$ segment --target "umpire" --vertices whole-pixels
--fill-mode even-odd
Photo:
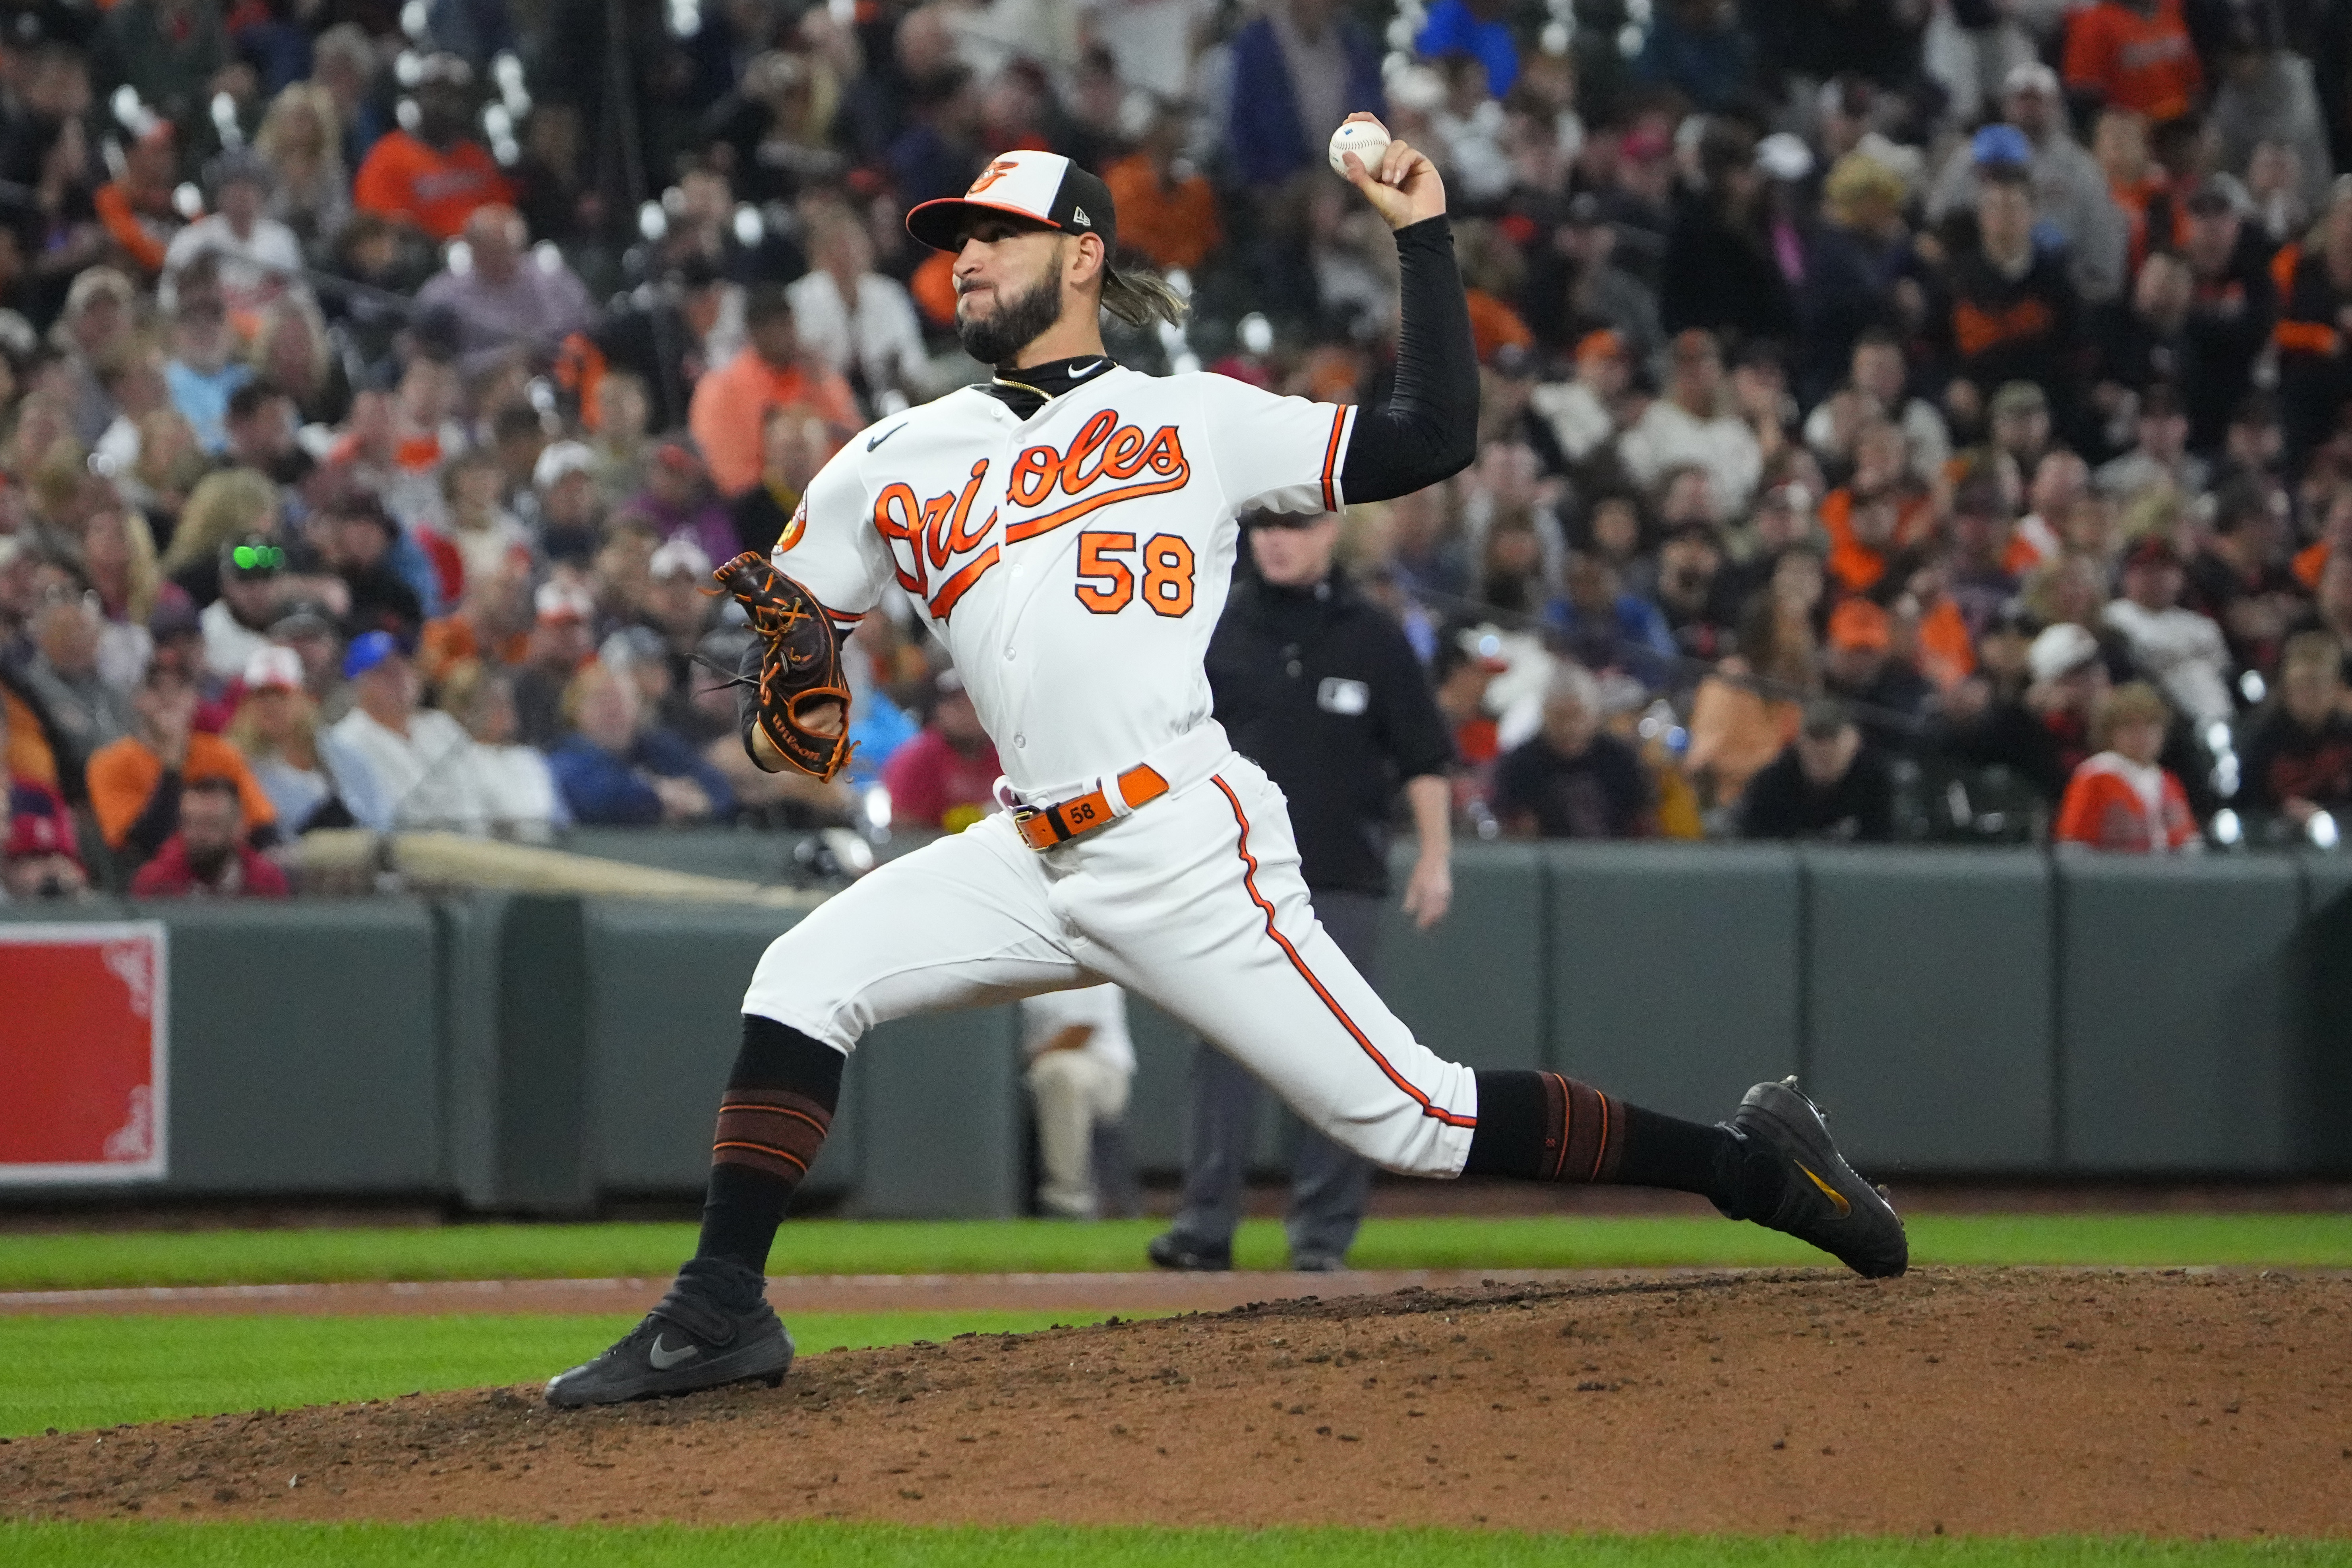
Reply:
[[[1256,761],[1287,797],[1304,878],[1321,924],[1366,980],[1376,983],[1380,931],[1388,886],[1389,817],[1401,783],[1410,803],[1421,848],[1402,904],[1423,930],[1443,917],[1451,902],[1449,739],[1426,679],[1401,627],[1333,567],[1339,518],[1258,512],[1244,519],[1255,575],[1237,577],[1205,659],[1216,714],[1238,751]],[[1181,1205],[1171,1229],[1149,1244],[1150,1261],[1169,1269],[1219,1270],[1230,1268],[1259,1089],[1245,1070],[1203,1042],[1195,1042]],[[1286,1228],[1292,1268],[1317,1272],[1341,1268],[1362,1216],[1370,1181],[1370,1165],[1286,1114],[1295,1148]]]

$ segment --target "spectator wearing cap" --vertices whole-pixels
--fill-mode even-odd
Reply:
[[[2195,108],[2205,85],[2204,72],[2184,18],[2181,0],[2095,0],[2067,16],[2063,64],[2066,87],[2072,91],[2103,103],[2133,110],[2158,123],[2180,118]]]
[[[508,671],[475,660],[457,670],[441,688],[442,709],[457,718],[475,742],[474,754],[491,833],[502,838],[544,845],[572,821],[545,753],[518,741],[519,721],[513,698],[512,679]]]
[[[733,814],[733,794],[723,776],[677,735],[654,723],[635,683],[623,673],[593,660],[581,667],[566,691],[562,710],[572,733],[549,754],[549,764],[571,816],[583,825],[645,826],[725,819]]]
[[[2142,538],[2125,556],[2122,575],[2123,595],[2105,606],[2105,622],[2123,636],[2136,668],[2202,731],[2214,723],[2227,724],[2234,716],[2229,653],[2222,631],[2213,620],[2179,604],[2186,581],[2179,555],[2169,542],[2158,534]]]
[[[352,819],[338,799],[334,782],[320,760],[318,707],[305,688],[306,672],[301,658],[292,648],[272,644],[256,651],[242,674],[242,696],[223,737],[238,751],[269,802],[276,820],[286,837],[298,837],[312,828],[350,826]]]
[[[452,247],[445,269],[428,280],[415,297],[419,311],[444,316],[453,326],[459,364],[467,374],[478,374],[510,354],[535,369],[551,363],[562,339],[589,326],[594,310],[584,286],[551,246],[531,250],[528,227],[519,212],[501,201],[475,207],[463,223],[464,251]]]
[[[235,679],[244,672],[253,656],[268,644],[268,630],[281,608],[281,576],[287,562],[285,550],[265,534],[248,534],[223,547],[219,558],[219,596],[200,613],[206,671],[221,680]]]
[[[205,661],[205,641],[201,615],[184,593],[172,585],[162,592],[147,623],[148,657],[141,671],[160,668],[177,676],[193,686],[197,697],[194,728],[208,733],[219,733],[234,712],[226,700],[233,681],[212,671]],[[126,689],[136,684],[136,675],[122,683]]]
[[[810,241],[811,270],[787,287],[799,348],[808,363],[848,380],[863,395],[864,406],[877,417],[903,408],[922,393],[929,379],[929,360],[916,310],[904,285],[874,270],[873,247],[862,220],[845,213],[826,216],[813,226]]]
[[[511,204],[516,193],[485,146],[470,136],[472,70],[462,58],[438,53],[423,61],[413,94],[417,111],[415,129],[390,129],[369,151],[355,177],[352,196],[356,208],[410,225],[439,242],[457,237],[475,210],[492,204]]]
[[[272,802],[235,745],[221,737],[194,729],[195,691],[173,671],[152,668],[133,696],[134,723],[129,733],[93,754],[89,766],[89,803],[106,844],[131,866],[144,864],[179,827],[182,791],[190,781],[208,779],[223,781],[244,800],[242,818],[260,848],[278,841],[280,831]]]
[[[2112,852],[2178,853],[2201,847],[2196,819],[2179,778],[2159,763],[2171,714],[2155,687],[2135,681],[2107,693],[2095,710],[2092,739],[2101,749],[2074,770],[2053,830],[2053,841]]]
[[[2286,416],[2288,459],[2297,465],[2335,433],[2345,404],[2352,399],[2352,345],[2347,345],[2344,326],[2352,317],[2352,190],[2340,181],[2319,226],[2316,240],[2297,250],[2273,337],[2277,350],[2280,402]]]
[[[354,628],[387,630],[404,637],[419,636],[426,616],[425,602],[408,577],[396,569],[404,545],[408,543],[400,527],[373,495],[355,489],[322,503],[305,525],[305,536],[313,541],[346,597],[348,624]]]
[[[1916,751],[1932,689],[1915,667],[1894,649],[1894,620],[1887,611],[1869,599],[1856,597],[1839,602],[1829,617],[1822,671],[1824,694],[1843,701],[1849,720],[1859,723],[1874,748],[1887,754]]]
[[[584,564],[594,553],[601,531],[604,506],[597,484],[595,452],[585,443],[574,440],[551,442],[541,453],[531,471],[540,516],[539,550],[551,562]]]
[[[1619,455],[1629,475],[1645,489],[1654,486],[1673,467],[1697,464],[1708,471],[1717,522],[1727,522],[1743,513],[1762,473],[1762,454],[1756,434],[1726,403],[1722,358],[1713,333],[1692,328],[1674,338],[1667,395],[1654,401],[1619,442]]]
[[[18,784],[9,791],[6,820],[0,824],[0,902],[79,899],[88,895],[88,879],[76,842],[72,819],[61,798],[44,786]]]
[[[1528,394],[1529,411],[1546,422],[1561,455],[1572,468],[1582,466],[1615,438],[1621,427],[1623,403],[1631,384],[1633,364],[1622,336],[1605,327],[1586,332],[1577,342],[1573,357],[1573,374],[1567,382],[1539,382]]]
[[[2002,161],[1978,170],[1977,244],[1953,259],[1942,299],[1928,322],[1928,336],[1946,374],[1945,405],[1958,424],[1974,425],[1993,391],[2008,382],[2034,382],[2051,395],[2061,422],[2071,417],[2082,338],[2080,300],[2060,259],[2036,244],[2034,198],[2023,163]]]
[[[1669,528],[1659,547],[1655,601],[1680,657],[1711,664],[1731,652],[1737,613],[1723,570],[1725,558],[1720,537],[1711,523],[1692,518]]]
[[[637,620],[655,633],[675,685],[682,687],[694,668],[693,654],[718,618],[721,601],[711,594],[713,562],[693,540],[680,536],[659,546],[647,562],[647,584],[635,607]]]
[[[1823,700],[1808,704],[1798,734],[1777,759],[1750,781],[1738,804],[1739,834],[1742,838],[1868,843],[1888,843],[1894,836],[1892,777],[1883,759],[1867,744],[1852,714],[1839,701]]]
[[[983,730],[959,673],[950,667],[935,676],[929,712],[919,733],[891,754],[881,773],[881,784],[889,795],[892,825],[958,833],[994,810],[993,784],[1002,771],[994,747]]]
[[[1558,668],[1543,695],[1539,730],[1531,739],[1502,755],[1495,773],[1494,814],[1507,836],[1524,838],[1629,838],[1648,836],[1654,826],[1656,791],[1633,748],[1603,728],[1600,686],[1589,672],[1573,664]]]
[[[761,285],[751,290],[745,304],[749,344],[725,365],[703,376],[694,390],[688,423],[719,494],[731,500],[759,482],[762,465],[761,437],[766,410],[772,405],[805,405],[845,432],[862,426],[849,386],[836,373],[810,363],[801,352],[791,297],[780,286]]]
[[[2002,119],[1958,149],[1940,173],[1928,199],[1928,216],[1935,222],[1976,205],[1980,169],[1996,162],[2022,164],[2028,173],[2037,216],[2065,242],[2070,277],[2084,301],[2098,302],[2119,295],[2128,277],[2129,220],[2115,199],[2106,172],[2068,130],[2066,108],[2056,74],[2038,60],[2012,66],[2003,80]]]
[[[1223,144],[1240,181],[1261,190],[1280,186],[1299,174],[1321,164],[1325,139],[1350,112],[1385,112],[1378,45],[1332,0],[1277,0],[1239,30],[1230,44],[1232,83]]]
[[[2198,452],[2215,452],[2222,446],[2231,415],[2254,386],[2256,363],[2270,343],[2279,311],[2278,286],[2271,266],[2274,247],[2262,232],[2244,221],[2238,199],[2219,179],[2201,183],[2185,201],[2180,252],[2189,268],[2191,294],[2182,328],[2187,359],[2176,379],[2190,417],[2189,446]]]
[[[173,237],[165,255],[158,300],[167,313],[176,309],[178,277],[199,258],[211,258],[217,268],[221,302],[231,313],[251,316],[289,289],[300,288],[304,258],[299,242],[289,226],[265,215],[272,180],[268,163],[249,150],[236,149],[220,154],[206,172],[215,210],[194,221]]]
[[[560,742],[567,728],[562,711],[564,694],[577,670],[595,654],[596,602],[585,587],[568,576],[556,576],[540,585],[533,597],[534,617],[522,660],[516,669],[514,696],[522,742],[548,751]]]
[[[208,777],[189,781],[182,799],[179,826],[131,879],[130,891],[133,898],[224,897],[287,897],[292,890],[282,870],[247,845],[243,829],[244,810],[237,788],[227,780]]]
[[[2342,647],[2325,632],[2301,632],[2287,640],[2280,665],[2276,692],[2251,723],[2242,750],[2244,785],[2240,801],[2251,810],[2279,816],[2297,830],[2306,829],[2313,816],[2323,810],[2339,818],[2352,810],[2352,709],[2347,709]]]
[[[1570,199],[1556,241],[1570,268],[1563,300],[1562,334],[1582,342],[1585,334],[1604,329],[1615,331],[1631,363],[1646,363],[1664,342],[1654,288],[1668,218],[1660,215],[1654,233],[1645,226],[1647,209],[1633,205],[1638,195],[1623,182],[1602,195],[1585,191]],[[1621,166],[1621,175],[1631,174],[1638,181],[1650,165],[1637,160]],[[1547,319],[1548,302],[1529,301],[1539,324]],[[1625,144],[1647,146],[1630,137]]]
[[[2281,644],[2308,602],[2305,590],[2284,560],[2286,497],[2259,479],[2244,475],[2226,482],[2214,496],[2211,524],[2198,552],[2186,563],[2183,604],[2220,625],[2234,668],[2271,677],[2277,673]]]
[[[421,683],[408,656],[392,634],[378,629],[352,639],[341,670],[352,691],[353,708],[328,731],[324,755],[352,816],[361,825],[378,832],[449,830],[478,835],[487,832],[490,818],[488,795],[470,736],[448,713],[420,708]]]

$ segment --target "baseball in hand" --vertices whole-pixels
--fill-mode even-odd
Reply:
[[[1363,121],[1350,121],[1340,124],[1329,141],[1328,159],[1331,168],[1344,178],[1348,175],[1343,154],[1352,152],[1357,155],[1368,174],[1378,178],[1382,155],[1391,139],[1380,124]]]

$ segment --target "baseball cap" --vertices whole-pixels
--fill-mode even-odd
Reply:
[[[1892,625],[1886,611],[1869,600],[1850,598],[1839,604],[1829,618],[1828,639],[1832,647],[1885,651],[1892,646]]]
[[[1627,134],[1620,144],[1622,157],[1637,161],[1647,161],[1670,154],[1674,144],[1667,135],[1654,126],[1644,125]]]
[[[2032,147],[2021,130],[2005,123],[1994,123],[1983,127],[1975,133],[1970,142],[1972,162],[1979,167],[1996,164],[2028,165],[2032,161]]]
[[[2234,214],[2240,209],[2231,191],[2218,180],[2207,180],[2197,186],[2190,194],[2184,204],[2187,212],[2193,216],[2210,217]]]
[[[2048,400],[2044,389],[2036,383],[2023,381],[2013,381],[2002,384],[1995,394],[1990,405],[1990,413],[1995,418],[2048,412]]]
[[[289,605],[268,629],[272,638],[283,639],[309,636],[332,636],[336,629],[333,620],[323,605],[310,600],[299,600]]]
[[[698,473],[702,468],[700,456],[692,443],[685,437],[674,437],[660,441],[655,447],[652,455],[655,462],[661,466],[681,473]]]
[[[242,677],[243,685],[249,692],[271,689],[299,690],[303,684],[303,668],[299,655],[291,648],[273,644],[257,649],[248,658]]]
[[[2046,63],[2029,60],[2012,67],[2003,79],[2002,89],[2005,95],[2032,92],[2055,97],[2060,87],[2058,76]]]
[[[70,819],[59,814],[46,798],[34,809],[13,809],[8,818],[4,858],[13,859],[61,855],[79,865],[80,859]],[[10,801],[12,806],[21,807],[26,804],[21,795]]]
[[[2034,680],[2043,683],[2064,676],[2096,659],[2100,652],[2095,637],[2085,628],[2072,622],[2061,622],[2043,629],[2035,638],[2028,652],[2028,666]]]
[[[555,441],[544,448],[534,465],[532,481],[535,488],[541,490],[549,489],[571,474],[594,470],[595,456],[592,448],[581,441]]]
[[[200,614],[189,595],[176,584],[167,584],[159,594],[149,616],[148,628],[151,638],[158,642],[178,637],[201,635],[202,627]]]
[[[1600,359],[1617,359],[1625,357],[1627,351],[1624,337],[1613,329],[1603,328],[1586,332],[1576,343],[1574,356],[1579,363]]]
[[[2179,553],[2169,540],[2159,534],[2149,534],[2140,539],[2126,553],[2123,563],[2124,570],[2178,567],[2180,563]]]
[[[345,654],[341,673],[345,679],[354,679],[392,659],[405,657],[392,633],[379,629],[365,632],[353,639]]]
[[[648,573],[651,579],[657,582],[681,576],[698,581],[709,575],[713,566],[706,552],[691,539],[682,536],[668,541],[655,550],[648,560]]]
[[[543,583],[533,595],[536,618],[544,625],[570,620],[588,621],[593,618],[594,600],[586,589],[574,583],[558,579]]]
[[[955,250],[959,226],[975,212],[1004,212],[1069,234],[1098,234],[1108,252],[1116,253],[1116,216],[1110,192],[1101,180],[1062,154],[1032,151],[1015,151],[994,157],[962,197],[936,199],[916,205],[904,219],[909,235],[932,249]]]

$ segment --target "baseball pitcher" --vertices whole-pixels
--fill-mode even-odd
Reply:
[[[1724,1123],[1700,1126],[1635,1107],[1555,1072],[1474,1070],[1435,1056],[1392,1015],[1317,923],[1281,795],[1214,722],[1202,658],[1226,597],[1244,510],[1327,511],[1419,490],[1462,469],[1475,456],[1478,373],[1437,169],[1395,140],[1346,175],[1393,229],[1401,263],[1401,327],[1392,396],[1381,407],[1320,405],[1211,374],[1150,377],[1113,363],[1099,333],[1103,310],[1137,326],[1181,312],[1163,284],[1115,268],[1116,215],[1103,182],[1059,155],[1021,151],[994,159],[963,197],[920,204],[906,218],[914,238],[953,254],[959,335],[994,378],[872,426],[823,468],[767,561],[748,553],[719,571],[761,636],[742,701],[746,743],[759,765],[831,777],[847,758],[840,643],[895,583],[949,648],[1003,764],[1003,813],[878,869],[828,901],[769,947],[745,994],[741,1047],[722,1097],[699,1246],[662,1302],[618,1344],[549,1384],[550,1403],[572,1407],[785,1375],[793,1344],[763,1297],[765,1262],[790,1197],[825,1139],[847,1053],[878,1022],[1111,981],[1157,1004],[1232,1057],[1326,1135],[1391,1172],[1646,1185],[1705,1194],[1726,1214],[1799,1236],[1870,1277],[1902,1273],[1908,1249],[1897,1215],[1843,1159],[1794,1082],[1759,1084]]]

